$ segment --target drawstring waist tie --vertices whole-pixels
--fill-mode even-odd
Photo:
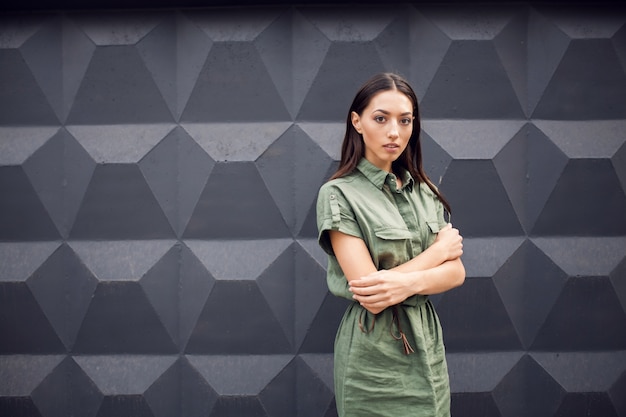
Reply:
[[[403,332],[398,314],[398,305],[390,306],[392,313],[392,323],[390,329],[390,333],[392,337],[396,340],[403,342],[403,350],[406,355],[414,353],[414,349],[411,346],[404,332]],[[374,315],[371,325],[369,329],[364,326],[363,319],[363,315],[366,315],[368,311],[363,307],[359,315],[358,322],[359,329],[364,333],[370,333],[374,328],[376,319],[376,315]],[[394,326],[396,329],[398,333],[394,332]]]

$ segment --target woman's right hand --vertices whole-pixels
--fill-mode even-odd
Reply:
[[[453,226],[449,223],[441,229],[438,233],[433,246],[437,245],[438,249],[442,251],[446,260],[446,261],[453,260],[460,258],[463,253],[463,238],[460,234],[458,229],[451,227]]]

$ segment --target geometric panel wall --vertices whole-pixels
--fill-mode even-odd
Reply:
[[[583,4],[565,9],[534,3],[441,5],[409,2],[392,4],[271,6],[28,11],[6,11],[0,18],[0,416],[336,416],[333,388],[333,340],[347,301],[331,296],[325,283],[326,256],[316,243],[315,204],[318,188],[336,169],[347,108],[360,84],[376,71],[396,71],[409,78],[420,98],[425,169],[452,203],[452,221],[465,237],[464,258],[468,278],[462,287],[432,297],[443,324],[450,372],[453,416],[626,416],[626,13],[613,7]]]

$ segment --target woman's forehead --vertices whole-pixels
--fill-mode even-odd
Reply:
[[[369,109],[373,111],[378,110],[384,110],[388,112],[409,113],[413,113],[413,105],[411,99],[405,94],[397,90],[385,90],[373,95],[366,109]]]

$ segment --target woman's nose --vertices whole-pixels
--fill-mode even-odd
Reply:
[[[388,132],[388,137],[391,138],[396,138],[399,136],[398,131],[398,127],[396,123],[392,123]]]

